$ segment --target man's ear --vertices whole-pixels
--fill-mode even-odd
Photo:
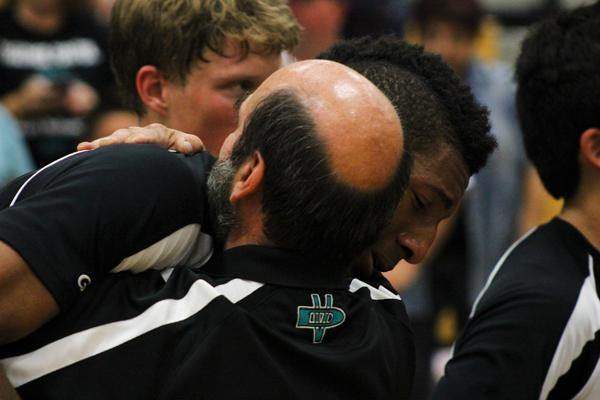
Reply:
[[[161,115],[165,115],[167,111],[167,104],[165,100],[165,79],[157,68],[151,65],[145,65],[139,69],[136,75],[136,85],[137,91],[144,105],[149,109]]]
[[[259,192],[262,188],[264,178],[265,166],[264,160],[259,152],[256,150],[252,157],[245,161],[237,172],[234,180],[230,198],[231,203],[235,203],[245,198],[247,198]]]
[[[587,162],[600,169],[600,128],[590,128],[583,132],[580,138],[580,150],[583,157]]]

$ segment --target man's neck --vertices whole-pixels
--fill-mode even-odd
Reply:
[[[256,232],[248,232],[250,231],[243,232],[239,232],[239,231],[230,233],[224,245],[224,249],[230,249],[236,247],[247,245],[273,246],[273,243],[266,238],[262,232],[254,231]]]
[[[580,231],[593,246],[600,251],[600,229],[597,228],[600,226],[600,209],[598,206],[600,200],[600,196],[594,193],[587,196],[577,196],[566,203],[559,217],[568,222]]]

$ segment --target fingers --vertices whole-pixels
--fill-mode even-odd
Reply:
[[[77,145],[77,150],[94,150],[98,148],[123,143],[123,141],[121,138],[110,136],[98,139],[91,142],[82,142]]]
[[[204,146],[202,142],[197,136],[188,134],[174,129],[168,128],[160,124],[155,123],[144,127],[133,127],[128,129],[130,135],[125,139],[124,143],[141,144],[148,144],[146,143],[156,144],[168,149],[172,149],[184,154],[190,155],[204,150]]]
[[[116,144],[120,144],[125,143],[125,140],[131,135],[130,128],[125,128],[117,130],[110,135],[90,142],[86,141],[79,143],[76,150],[94,150],[98,148]]]
[[[172,137],[171,130],[163,125],[155,123],[156,124],[151,124],[144,127],[130,127],[125,130],[126,134],[122,143],[133,144],[156,144],[166,149],[170,149],[174,140]]]
[[[201,151],[205,148],[202,142],[197,136],[188,134],[174,129],[168,128],[158,123],[154,123],[143,127],[132,127],[120,129],[116,131],[109,136],[89,142],[82,142],[77,147],[78,150],[93,150],[102,147],[111,145],[124,143],[131,144],[156,144],[167,149],[173,149],[184,154],[191,155]]]
[[[194,135],[187,134],[177,131],[176,138],[174,144],[172,148],[184,154],[191,155],[199,152],[205,149],[205,147],[201,139]]]
[[[94,143],[86,141],[82,142],[77,145],[77,149],[78,151],[89,150],[93,150],[98,147]]]

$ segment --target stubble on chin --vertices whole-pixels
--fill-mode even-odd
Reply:
[[[230,159],[225,160],[220,160],[216,161],[209,175],[207,183],[209,209],[211,218],[211,223],[214,229],[216,235],[216,239],[222,243],[224,243],[230,231],[235,227],[237,220],[233,206],[229,200],[231,193],[232,185],[235,174],[235,169]]]

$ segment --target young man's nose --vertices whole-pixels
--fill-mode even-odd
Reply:
[[[418,233],[419,234],[411,235],[401,234],[398,239],[404,253],[404,258],[408,263],[417,264],[423,261],[430,249],[436,234],[436,228],[425,229]]]

